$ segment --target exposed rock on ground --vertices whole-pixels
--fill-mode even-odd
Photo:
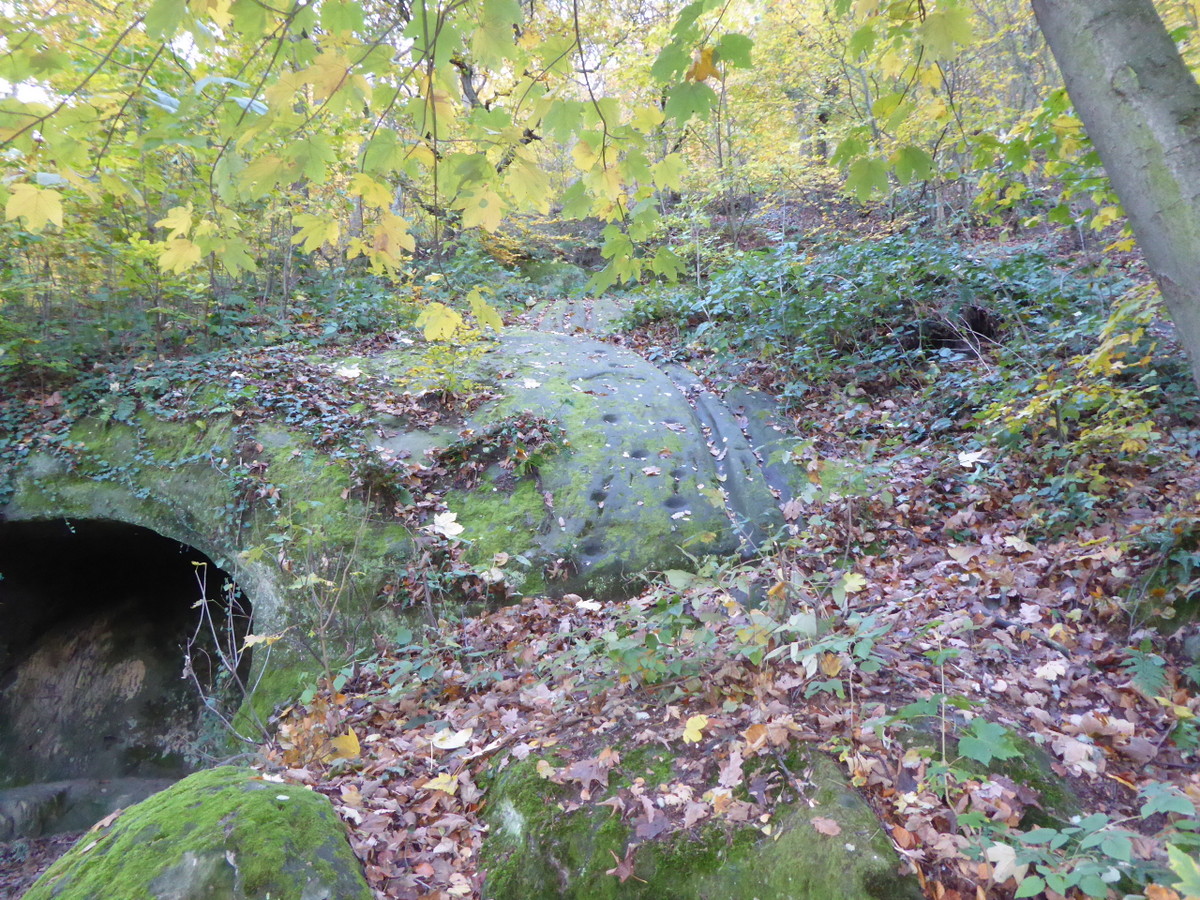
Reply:
[[[50,868],[26,895],[26,900],[112,900],[116,898],[150,898],[154,900],[317,900],[370,900],[371,894],[346,840],[345,828],[326,799],[302,787],[265,781],[259,773],[229,766],[196,773],[83,835],[75,847]]]

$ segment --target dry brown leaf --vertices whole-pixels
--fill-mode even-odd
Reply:
[[[810,822],[819,833],[829,836],[836,836],[840,834],[842,829],[838,822],[830,818],[818,816],[810,818]]]

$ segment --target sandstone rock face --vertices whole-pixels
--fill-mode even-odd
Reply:
[[[26,894],[26,900],[108,900],[115,898],[145,898],[153,900],[371,900],[371,894],[346,838],[345,827],[326,798],[306,788],[264,781],[258,773],[231,766],[199,772],[120,814],[113,823],[84,835],[73,849],[52,866]]]
[[[779,508],[799,470],[770,460],[784,439],[766,407],[747,394],[733,410],[684,367],[654,364],[616,343],[587,336],[610,335],[621,309],[610,302],[579,301],[554,305],[538,313],[534,328],[509,328],[454,371],[489,387],[498,397],[466,419],[423,432],[379,416],[351,438],[354,446],[422,462],[426,453],[529,412],[555,421],[567,443],[528,471],[487,470],[478,484],[445,497],[464,529],[468,561],[484,573],[501,553],[509,560],[501,575],[521,594],[575,592],[602,599],[628,596],[643,573],[690,567],[699,555],[750,555],[783,524]],[[365,632],[338,636],[343,647],[371,636],[380,588],[413,549],[413,537],[402,524],[377,516],[357,497],[347,461],[277,415],[247,426],[223,386],[200,384],[187,389],[212,395],[205,413],[161,417],[147,404],[121,419],[84,415],[72,423],[68,441],[30,454],[0,485],[0,527],[6,522],[84,521],[133,524],[203,553],[236,582],[253,611],[252,634],[265,635],[311,630],[315,613],[295,586],[301,577],[278,562],[277,550],[284,541],[292,557],[353,557],[352,579],[338,601],[342,618]],[[0,788],[80,777],[155,777],[168,773],[119,765],[81,769],[83,756],[66,734],[72,727],[85,738],[98,734],[91,722],[127,721],[130,708],[160,707],[164,723],[185,700],[164,686],[185,668],[183,650],[166,660],[137,652],[115,660],[113,646],[179,645],[142,633],[138,616],[116,608],[29,632],[19,649],[0,639],[0,719],[21,727],[0,730],[0,751],[15,758],[39,753],[63,763],[53,771],[0,773]],[[270,667],[254,671],[256,713],[292,698],[312,680],[312,659],[285,641],[273,647]],[[368,389],[389,389],[423,363],[422,351],[400,346],[346,362]],[[31,590],[18,597],[0,580],[0,616],[22,617],[17,610],[52,601]],[[148,744],[137,735],[110,728],[99,736],[119,750]],[[52,720],[57,730],[41,748],[34,738]],[[253,488],[274,492],[263,502],[247,501]],[[167,725],[151,742],[168,751]],[[70,697],[72,705],[57,709],[54,696]]]

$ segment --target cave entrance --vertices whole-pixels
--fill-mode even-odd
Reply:
[[[114,521],[50,520],[0,523],[0,795],[0,832],[47,833],[80,823],[58,823],[38,805],[80,806],[68,800],[87,797],[85,818],[118,799],[148,793],[194,770],[203,762],[197,748],[224,737],[215,710],[229,711],[241,697],[236,685],[248,675],[248,652],[234,665],[227,663],[248,632],[251,607],[229,576],[200,551],[144,528]],[[94,804],[96,790],[111,796]]]

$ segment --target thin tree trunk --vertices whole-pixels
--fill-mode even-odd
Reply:
[[[1193,376],[1200,389],[1200,86],[1187,68],[1150,0],[1031,0],[1037,21],[1061,70],[1070,97],[1102,161],[1166,303],[1190,360]]]

